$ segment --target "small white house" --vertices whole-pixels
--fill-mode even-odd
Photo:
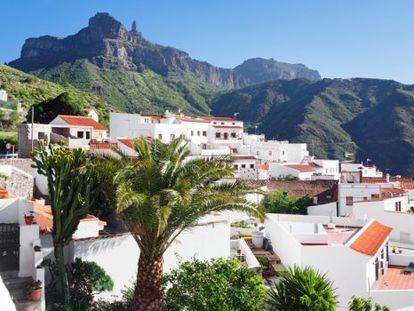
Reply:
[[[90,139],[98,140],[99,141],[104,140],[108,138],[107,131],[106,127],[99,123],[91,117],[76,116],[64,115],[58,115],[55,119],[50,122],[51,125],[57,125],[76,126],[91,127],[92,131]],[[88,132],[83,133],[78,131],[77,136],[79,138],[87,138]]]
[[[367,297],[371,296],[377,301],[388,306],[393,310],[414,307],[414,282],[410,282],[411,276],[402,273],[401,263],[413,260],[414,256],[404,260],[399,254],[394,254],[391,258],[387,245],[392,230],[393,229],[373,219],[361,227],[361,221],[334,217],[267,214],[265,225],[266,229],[266,236],[270,239],[273,249],[279,256],[282,262],[286,266],[298,265],[302,267],[309,266],[327,275],[328,279],[333,282],[339,302],[337,310],[346,310],[349,301],[353,295]]]
[[[7,91],[0,89],[0,102],[7,102],[8,100],[8,96]]]

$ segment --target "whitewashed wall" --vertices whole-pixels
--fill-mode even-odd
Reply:
[[[136,274],[138,265],[139,251],[137,244],[130,234],[122,236],[94,239],[77,240],[73,242],[72,258],[79,257],[87,261],[94,261],[106,270],[113,280],[115,284],[114,289],[111,293],[107,293],[102,296],[108,298],[112,295],[119,296],[123,288],[130,285],[136,278]],[[164,256],[164,271],[169,271],[177,266],[179,262],[196,258],[202,260],[221,257],[226,258],[230,256],[230,225],[226,222],[216,222],[218,223],[206,224],[196,226],[191,230],[182,233],[167,251]]]
[[[393,230],[391,233],[390,240],[395,241],[399,241],[410,244],[414,244],[414,214],[408,213],[402,213],[386,211],[384,209],[384,205],[387,200],[386,201],[362,202],[354,204],[354,218],[359,219],[375,219],[384,224],[393,228]],[[401,241],[401,233],[409,233],[409,241]],[[395,200],[393,199],[389,199],[392,205]]]
[[[378,303],[388,306],[391,310],[395,311],[402,310],[407,311],[414,310],[414,290],[372,290],[369,295]]]
[[[11,297],[10,294],[5,286],[1,276],[0,277],[0,302],[1,310],[4,311],[15,311],[16,309]]]
[[[308,215],[315,216],[337,216],[337,204],[336,202],[332,202],[330,203],[318,205],[315,205],[307,207],[307,211]]]
[[[289,233],[287,229],[271,215],[268,214],[265,221],[265,226],[266,230],[265,235],[271,242],[273,250],[280,258],[283,264],[287,266],[301,265],[302,261],[301,252],[303,247],[293,235]]]

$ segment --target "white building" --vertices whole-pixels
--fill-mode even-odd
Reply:
[[[361,163],[341,163],[341,182],[352,182],[356,183],[361,182],[361,178],[383,178],[383,173],[377,169],[376,165],[364,165]]]
[[[89,116],[88,117],[78,116],[63,115],[59,115],[49,123],[52,125],[77,126],[90,127],[93,129],[90,133],[86,132],[78,131],[76,137],[79,138],[98,140],[103,140],[107,139],[107,128]]]
[[[0,102],[7,102],[8,100],[8,95],[6,91],[1,89],[0,90]]]
[[[285,162],[300,163],[310,155],[307,149],[307,145],[303,143],[290,143],[287,141],[279,141],[271,140],[267,141],[263,135],[252,135],[245,133],[243,135],[243,146],[240,153],[254,155],[261,159],[264,162]]]
[[[414,307],[414,282],[410,282],[412,276],[403,274],[402,262],[406,266],[414,257],[404,258],[398,254],[390,255],[387,247],[389,238],[392,228],[386,226],[375,220],[370,221],[361,227],[361,221],[335,217],[323,217],[288,215],[268,214],[265,224],[266,230],[266,236],[270,239],[273,249],[285,266],[297,265],[302,267],[309,266],[327,275],[328,279],[333,282],[339,302],[337,310],[347,310],[347,304],[353,295],[368,297],[373,297],[375,301],[388,306],[393,310]],[[402,285],[405,281],[407,285]]]

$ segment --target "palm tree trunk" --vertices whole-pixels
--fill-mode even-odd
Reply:
[[[163,260],[162,256],[152,257],[141,255],[139,259],[137,282],[134,293],[134,298],[131,304],[131,310],[146,311],[161,311],[163,307],[164,290],[162,285],[163,265]]]
[[[62,298],[64,303],[69,303],[70,297],[68,280],[67,273],[64,260],[64,245],[62,244],[56,244],[58,243],[54,244],[54,253],[56,262],[58,282],[57,287],[59,293]]]

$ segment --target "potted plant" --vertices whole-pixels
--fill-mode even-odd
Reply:
[[[398,249],[399,254],[403,253],[402,252],[402,249]]]
[[[34,213],[32,212],[26,212],[24,216],[26,226],[27,225],[32,225],[34,221]]]
[[[30,295],[31,300],[34,301],[40,301],[42,296],[42,283],[39,279],[38,281],[33,281],[29,284],[28,288]]]

